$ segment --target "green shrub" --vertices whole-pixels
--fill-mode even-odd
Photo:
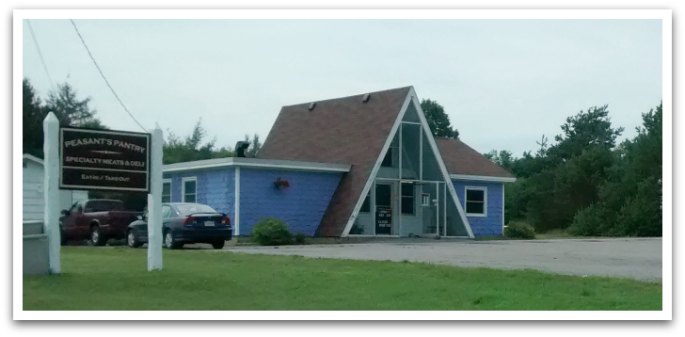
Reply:
[[[610,218],[609,214],[606,214],[605,208],[598,204],[594,204],[578,211],[575,215],[572,223],[567,230],[573,235],[582,236],[597,236],[607,233],[603,233],[604,229],[614,221],[608,218]]]
[[[535,239],[535,232],[533,228],[529,225],[525,223],[517,222],[513,222],[508,224],[508,225],[505,229],[504,233],[507,238],[528,239]]]
[[[253,227],[252,234],[252,240],[261,245],[283,245],[292,243],[292,235],[288,230],[287,225],[281,220],[274,218],[263,218]]]
[[[294,240],[295,244],[300,244],[300,245],[305,243],[305,238],[306,236],[302,233],[296,233],[294,237]]]

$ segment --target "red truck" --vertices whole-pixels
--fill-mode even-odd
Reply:
[[[62,210],[63,215],[60,219],[60,224],[61,242],[63,244],[71,240],[82,240],[87,239],[93,246],[101,246],[105,244],[108,239],[122,239],[126,237],[128,226],[131,222],[135,221],[142,212],[126,210],[123,201],[119,200],[105,199],[93,199],[76,202],[69,210]]]

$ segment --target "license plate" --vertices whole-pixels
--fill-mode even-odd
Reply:
[[[204,227],[211,227],[215,226],[215,223],[212,221],[205,221],[204,225],[206,226]]]

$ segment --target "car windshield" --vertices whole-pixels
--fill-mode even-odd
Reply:
[[[85,210],[88,212],[113,211],[119,211],[124,210],[124,206],[122,201],[114,200],[94,200],[92,201],[88,201],[85,206]]]
[[[185,216],[196,213],[217,213],[214,209],[206,205],[200,204],[177,204],[176,207],[181,216]]]

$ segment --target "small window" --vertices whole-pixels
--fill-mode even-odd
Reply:
[[[407,214],[414,215],[414,183],[401,183],[401,202],[402,214]]]
[[[430,195],[427,193],[422,193],[421,198],[422,196],[421,200],[422,206],[426,206],[424,207],[430,206]]]
[[[188,177],[183,179],[183,193],[182,191],[183,197],[183,202],[193,203],[197,201],[196,197],[197,183],[196,177]]]
[[[162,202],[165,203],[171,202],[171,179],[165,179],[163,180],[162,191]]]
[[[487,216],[486,212],[487,188],[483,187],[466,187],[465,192],[465,206],[467,215],[472,216]]]
[[[361,207],[360,212],[367,213],[371,212],[370,211],[370,191],[365,198]]]

